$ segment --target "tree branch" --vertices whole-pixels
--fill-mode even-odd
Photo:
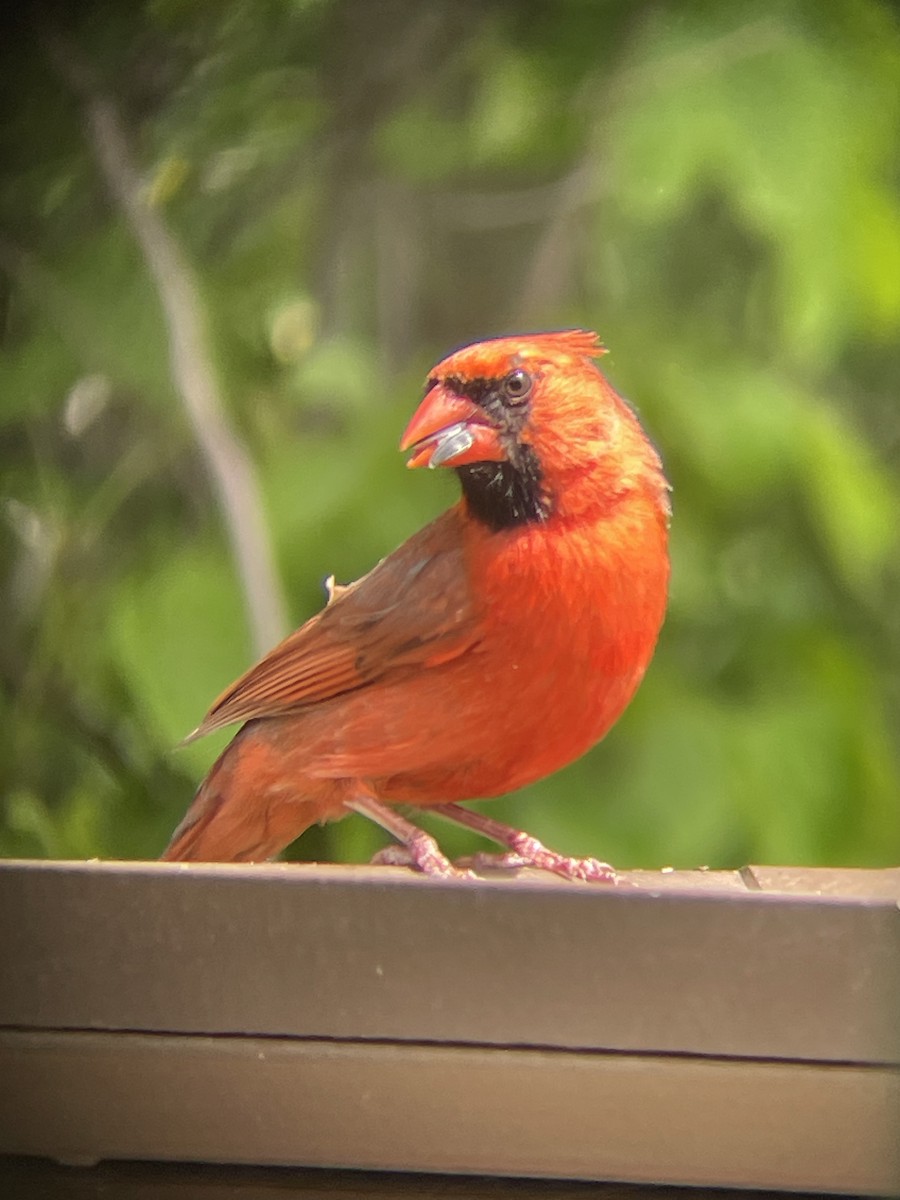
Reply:
[[[155,285],[166,322],[172,379],[212,481],[221,508],[241,585],[255,652],[259,655],[282,638],[287,629],[286,610],[255,469],[245,448],[230,425],[219,392],[203,319],[203,306],[194,272],[158,211],[148,205],[124,127],[114,101],[102,93],[91,68],[77,48],[55,31],[44,36],[48,54],[59,75],[83,102],[90,146],[109,190],[132,231]]]

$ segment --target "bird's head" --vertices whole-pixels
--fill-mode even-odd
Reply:
[[[665,510],[666,485],[657,453],[647,440],[632,409],[615,392],[591,360],[605,353],[595,334],[577,329],[563,332],[506,337],[472,344],[454,352],[435,367],[427,382],[425,396],[402,437],[400,449],[412,451],[407,465],[456,468],[471,513],[497,531],[610,504],[630,491],[649,487]]]

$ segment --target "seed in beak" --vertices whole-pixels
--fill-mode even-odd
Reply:
[[[435,440],[435,447],[427,465],[432,469],[443,465],[458,455],[463,453],[473,446],[475,438],[465,422],[461,422],[442,430]]]

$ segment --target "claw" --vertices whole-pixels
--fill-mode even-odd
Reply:
[[[434,806],[432,811],[446,818],[476,831],[496,842],[509,848],[511,855],[490,856],[474,856],[473,863],[482,862],[503,869],[517,869],[528,867],[548,871],[569,880],[616,885],[620,881],[613,867],[595,858],[573,858],[548,849],[540,841],[524,832],[457,804],[449,803]]]
[[[440,851],[431,838],[423,834],[423,844],[415,849],[411,846],[399,844],[389,844],[377,852],[370,861],[372,865],[409,867],[422,873],[433,877],[475,879],[474,872],[449,861]],[[431,842],[432,846],[426,846],[424,842]]]

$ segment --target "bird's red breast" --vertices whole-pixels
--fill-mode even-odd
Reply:
[[[217,700],[195,735],[238,721],[247,722],[213,768],[164,857],[229,859],[270,857],[315,821],[341,816],[354,792],[418,806],[499,795],[540,779],[581,755],[605,734],[627,705],[650,661],[666,605],[668,492],[659,459],[631,408],[618,396],[591,360],[602,352],[593,333],[571,332],[485,341],[456,351],[435,367],[402,442],[411,465],[455,468],[462,487],[462,500],[353,584],[336,590],[327,606],[244,675]]]

